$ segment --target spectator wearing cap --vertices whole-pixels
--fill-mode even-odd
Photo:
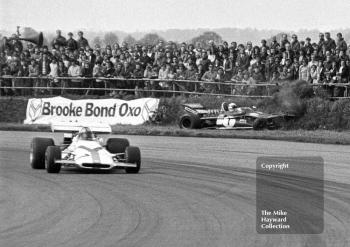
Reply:
[[[89,47],[89,44],[87,39],[83,37],[83,32],[81,31],[79,31],[78,34],[79,37],[77,41],[78,47],[78,48],[82,48],[85,49],[85,47]]]
[[[341,51],[346,52],[347,48],[347,44],[342,36],[342,33],[338,33],[337,36],[336,48],[340,50]]]
[[[307,57],[310,57],[311,55],[314,51],[314,49],[311,43],[311,38],[307,37],[305,40],[305,44],[303,49],[305,53],[306,58]]]
[[[74,39],[73,38],[73,34],[74,33],[70,32],[69,31],[68,36],[69,37],[66,43],[67,45],[67,47],[69,51],[73,51],[78,49],[78,44],[76,40]]]

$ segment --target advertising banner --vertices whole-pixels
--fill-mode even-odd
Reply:
[[[26,119],[24,120],[24,124],[46,124],[50,125],[51,123],[60,122],[91,123],[102,123],[112,125],[118,124],[127,125],[139,125],[144,123],[149,120],[152,115],[158,109],[159,99],[151,98],[143,98],[127,101],[116,99],[94,99],[72,100],[66,98],[60,97],[44,98],[33,98],[29,99],[26,112]]]

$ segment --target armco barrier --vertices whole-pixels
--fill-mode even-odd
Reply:
[[[264,83],[248,84],[237,81],[214,82],[210,81],[177,80],[155,79],[144,78],[140,79],[109,78],[103,77],[24,77],[0,76],[0,96],[6,95],[6,91],[19,89],[17,95],[25,95],[27,96],[34,95],[42,90],[47,90],[52,94],[62,94],[68,91],[72,94],[93,94],[97,92],[107,95],[116,92],[132,92],[135,94],[145,94],[148,96],[165,96],[188,95],[207,95],[229,97],[254,98],[262,98],[271,97],[271,90],[281,86],[275,83]],[[345,88],[343,98],[348,98],[348,90],[350,83],[339,83],[325,84],[320,83],[311,85],[315,87],[321,87],[328,86]],[[164,83],[170,85],[165,88],[154,87],[154,83]],[[139,83],[144,83],[146,87],[142,89],[135,87]],[[211,91],[206,89],[214,85],[218,88]],[[191,85],[192,90],[188,90],[185,85]],[[86,82],[89,85],[78,85]],[[100,83],[100,87],[95,86]],[[332,97],[336,99],[341,97]]]

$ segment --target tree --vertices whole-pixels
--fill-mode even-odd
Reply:
[[[124,42],[128,43],[127,44],[132,46],[136,44],[137,43],[135,38],[130,35],[129,35],[125,37],[123,41]]]
[[[160,40],[164,42],[165,44],[165,40],[157,34],[155,33],[149,33],[151,34],[146,34],[144,37],[139,40],[139,44],[140,43],[143,45],[153,45],[153,46],[159,43]]]
[[[202,47],[208,47],[208,44],[210,40],[214,41],[217,45],[218,44],[222,42],[222,37],[216,33],[215,32],[207,31],[209,32],[205,32],[199,36],[196,37],[191,40],[191,43],[195,44],[199,42],[199,44],[200,42]]]
[[[116,34],[112,33],[113,32],[109,32],[105,34],[104,37],[104,41],[105,45],[113,45],[114,43],[118,43],[119,41],[119,40]]]
[[[100,37],[98,36],[96,36],[93,40],[92,42],[94,46],[97,45],[101,46],[102,45],[102,41]]]

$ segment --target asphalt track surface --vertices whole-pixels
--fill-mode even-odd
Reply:
[[[348,146],[326,145],[256,140],[139,136],[128,136],[131,143],[141,147],[143,162],[140,174],[125,174],[122,170],[109,173],[64,171],[59,174],[47,174],[45,170],[31,170],[29,163],[29,143],[33,136],[51,137],[52,133],[22,132],[0,132],[0,246],[13,246],[17,247],[64,246],[186,246],[294,246],[350,246],[350,174],[349,163],[350,151]],[[256,158],[263,155],[293,156],[321,155],[325,162],[325,206],[324,217],[325,225],[323,234],[298,235],[294,234],[260,234],[256,233],[255,170]],[[61,139],[61,134],[54,133],[56,143]]]

